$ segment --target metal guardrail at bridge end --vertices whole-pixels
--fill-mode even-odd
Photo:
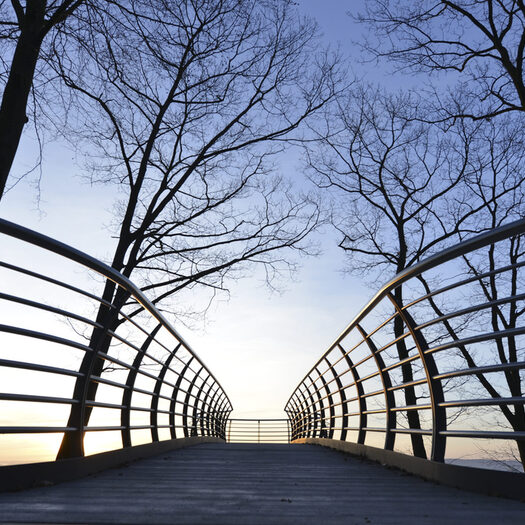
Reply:
[[[461,242],[405,270],[383,286],[309,371],[288,400],[285,409],[290,419],[292,439],[324,438],[355,443],[430,459],[437,462],[457,458],[487,458],[489,463],[520,471],[525,460],[525,278],[525,220],[519,220]]]
[[[289,419],[279,418],[281,419],[260,419],[250,418],[246,419],[233,418],[229,418],[227,422],[226,431],[226,442],[231,443],[290,443],[291,437],[291,429]]]
[[[65,244],[7,221],[0,220],[1,253],[0,258],[0,323],[0,405],[2,417],[0,421],[1,464],[11,464],[54,459],[57,453],[60,459],[84,456],[84,445],[90,453],[177,438],[207,436],[225,439],[227,418],[233,407],[220,384],[198,356],[163,316],[134,284],[107,265]],[[117,299],[112,303],[92,290],[103,287],[113,282]]]

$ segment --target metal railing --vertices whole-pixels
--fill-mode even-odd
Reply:
[[[226,427],[226,443],[290,443],[291,437],[291,429],[289,419],[247,419],[229,418]]]
[[[525,461],[525,417],[524,413],[525,353],[525,307],[523,239],[520,235],[525,233],[525,220],[520,220],[471,238],[424,260],[399,274],[379,290],[306,375],[289,398],[285,409],[291,421],[292,440],[321,437],[364,444],[443,462],[445,457],[459,455],[466,438],[477,441],[475,446],[498,459],[516,458],[517,463]]]
[[[84,455],[84,437],[93,441],[93,450],[103,449],[113,439],[112,449],[182,437],[209,436],[225,439],[227,418],[233,408],[223,388],[197,355],[164,317],[132,282],[109,266],[65,244],[5,220],[0,220],[3,248],[0,254],[0,375],[2,386],[0,396],[0,433],[4,447],[14,447],[8,438],[16,436],[21,447],[23,437],[55,434],[60,444],[57,458],[80,457]],[[105,294],[92,293],[98,278]],[[105,432],[105,445],[101,445],[93,435]],[[21,264],[7,259],[23,259]]]

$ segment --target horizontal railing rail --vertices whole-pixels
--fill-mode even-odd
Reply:
[[[12,439],[18,439],[16,448],[32,450],[28,461],[35,461],[53,445],[60,459],[85,455],[84,442],[91,439],[90,451],[97,451],[182,437],[205,436],[225,439],[227,419],[232,409],[231,402],[217,379],[184,339],[136,285],[119,272],[94,258],[61,242],[0,218],[3,249],[0,256],[0,348],[0,415],[0,461],[5,464],[25,461],[15,457]],[[51,441],[43,438],[43,434],[55,434]],[[105,290],[101,295],[93,291],[97,286]],[[102,432],[104,439],[95,437]]]
[[[403,271],[382,287],[315,364],[293,392],[284,408],[291,421],[291,439],[323,438],[354,442],[406,453],[440,462],[446,458],[472,454],[489,458],[497,462],[518,466],[525,462],[525,321],[525,303],[523,239],[525,220],[519,220],[471,238],[436,254]]]
[[[226,428],[226,439],[227,443],[290,443],[291,437],[291,431],[290,422],[287,418],[275,419],[250,419],[228,418]]]

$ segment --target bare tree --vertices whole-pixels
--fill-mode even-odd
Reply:
[[[54,39],[55,68],[69,90],[61,96],[72,96],[77,109],[70,121],[69,133],[91,153],[91,179],[120,186],[121,198],[117,219],[117,242],[111,265],[140,284],[156,304],[195,284],[220,289],[227,274],[248,264],[261,263],[271,272],[287,264],[286,250],[306,251],[305,238],[319,223],[320,213],[316,202],[271,174],[273,155],[281,153],[288,138],[296,138],[299,127],[334,97],[338,72],[335,61],[317,52],[316,27],[310,21],[299,18],[291,1],[201,0],[197,1],[132,0],[123,4],[87,8]],[[124,293],[108,280],[102,297],[107,301],[122,305],[128,300]],[[78,454],[78,439],[71,433],[65,437],[58,457]],[[107,351],[110,341],[104,331],[94,329],[89,345]],[[102,325],[109,312],[102,306],[96,318]],[[74,426],[80,416],[73,406],[69,422]],[[92,399],[97,387],[92,382],[88,395]],[[87,369],[90,358],[87,354],[81,369]],[[75,387],[75,396],[83,387],[80,380]],[[103,370],[100,359],[93,374]],[[123,320],[113,320],[113,328]]]
[[[28,101],[44,39],[61,24],[82,4],[83,0],[68,0],[48,2],[47,0],[28,0],[24,3],[17,0],[6,1],[2,0],[0,4],[0,41],[2,48],[0,79],[3,89],[0,107],[0,200],[4,194],[8,177],[16,154],[24,126],[28,120],[27,113]],[[10,62],[6,57],[9,53],[12,57]]]
[[[317,130],[321,147],[318,153],[307,152],[309,170],[318,187],[330,192],[335,203],[332,222],[342,236],[339,246],[347,253],[349,270],[361,274],[372,274],[372,278],[393,276],[444,246],[445,242],[469,226],[472,218],[486,205],[480,200],[470,199],[468,207],[462,205],[466,200],[466,179],[470,168],[471,145],[478,125],[467,126],[464,121],[444,134],[440,128],[418,122],[419,108],[410,95],[389,96],[368,86],[340,100],[336,115],[327,115],[325,130]],[[403,320],[396,315],[393,328],[398,360],[409,358],[409,350],[403,336],[404,331]],[[426,457],[422,436],[413,433],[411,437],[414,455]],[[421,425],[418,411],[407,411],[408,428],[419,429]],[[402,383],[410,383],[414,377],[413,365],[407,362],[402,367]],[[415,405],[417,400],[415,388],[408,386],[404,391],[407,406]],[[393,296],[399,307],[404,305],[403,286],[398,286]]]
[[[509,397],[522,400],[524,393],[524,386],[519,369],[509,367],[523,361],[525,357],[520,342],[520,336],[514,333],[525,313],[522,290],[524,283],[522,267],[525,261],[523,238],[518,236],[463,257],[467,275],[478,277],[478,288],[473,300],[480,304],[487,304],[469,324],[477,334],[480,326],[490,326],[493,332],[509,331],[507,337],[497,338],[492,346],[484,346],[481,350],[461,344],[458,330],[446,319],[443,324],[451,338],[459,343],[457,347],[468,368],[475,368],[481,363],[501,364],[503,372],[501,380],[493,380],[482,373],[476,374],[475,391],[495,399]],[[522,218],[525,210],[524,175],[525,148],[521,123],[508,118],[503,122],[485,124],[472,154],[467,185],[469,193],[484,204],[481,213],[477,213],[470,227],[458,232],[458,237],[461,241],[471,232],[489,231],[513,220]],[[525,414],[522,402],[509,403],[503,402],[495,407],[503,418],[502,425],[506,431],[509,427],[519,433],[525,431]],[[525,468],[525,442],[516,440],[517,458]],[[437,316],[443,316],[445,312],[431,298],[429,302]],[[498,418],[491,412],[489,424],[495,426]],[[508,267],[508,272],[499,270]],[[424,283],[427,293],[430,288]]]
[[[310,170],[319,188],[332,193],[335,204],[332,221],[342,236],[339,246],[347,252],[349,269],[360,274],[371,273],[373,277],[396,274],[448,244],[496,227],[523,216],[525,176],[522,171],[525,158],[521,121],[517,116],[473,123],[461,120],[445,131],[438,126],[421,123],[420,109],[409,96],[385,96],[368,88],[339,104],[338,114],[329,116],[324,130],[318,132],[322,147],[316,155],[307,151]],[[457,342],[455,355],[446,356],[469,368],[476,368],[479,363],[500,363],[505,366],[523,360],[517,335],[496,339],[494,349],[469,347],[460,341],[468,329],[477,333],[484,322],[496,332],[515,329],[525,312],[519,292],[523,279],[520,265],[508,272],[490,273],[498,268],[520,263],[524,252],[522,239],[514,238],[466,257],[464,272],[477,277],[489,271],[489,277],[479,280],[479,288],[470,299],[476,304],[485,302],[489,305],[475,315],[447,316],[462,309],[448,295],[442,304],[431,294],[433,288],[425,275],[418,278],[428,296],[422,315],[429,320],[429,313],[442,320],[431,334],[427,329],[427,342],[433,344],[441,337]],[[461,391],[466,387],[495,399],[507,397],[522,399],[523,387],[519,371],[506,368],[504,381],[493,382],[483,372],[473,375],[468,385],[450,386]],[[525,423],[523,403],[508,403],[497,405],[506,424],[516,431],[523,431]],[[411,436],[414,455],[425,456],[421,437]],[[409,356],[407,345],[402,340],[396,344],[397,356],[401,361]],[[408,427],[416,429],[421,427],[417,412],[407,412]],[[412,366],[402,366],[402,382],[409,383],[415,374]],[[415,405],[417,398],[415,390],[407,387],[405,394],[406,405]],[[404,330],[402,319],[394,319],[394,338],[401,338]],[[395,290],[395,301],[403,307],[405,285]],[[523,462],[523,442],[517,442],[518,452]]]
[[[367,3],[366,11],[356,18],[373,28],[372,39],[363,46],[376,58],[385,58],[409,70],[434,76],[438,81],[430,98],[430,105],[438,110],[438,116],[425,117],[420,120],[468,118],[484,122],[478,133],[478,139],[472,143],[466,186],[470,199],[459,198],[463,205],[450,220],[456,221],[471,202],[481,203],[480,213],[472,214],[457,232],[459,238],[493,228],[523,215],[523,122],[522,113],[525,109],[525,88],[523,64],[525,45],[525,4],[518,0],[483,0],[406,2],[402,0],[379,0]],[[522,281],[519,264],[523,256],[523,240],[514,238],[464,258],[466,271],[478,278],[487,271],[491,277],[480,280],[474,301],[491,303],[473,321],[477,329],[485,322],[494,332],[511,329],[509,337],[495,340],[495,348],[485,348],[483,354],[460,343],[460,332],[448,319],[442,322],[450,338],[458,342],[457,350],[469,368],[473,368],[491,352],[492,362],[505,366],[514,364],[523,359],[518,340],[512,333],[523,313],[518,296]],[[484,392],[494,399],[508,396],[519,399],[524,395],[519,370],[505,369],[504,381],[494,382],[482,373],[475,375],[477,393]],[[497,406],[507,428],[522,432],[525,425],[525,416],[522,403],[502,404]],[[525,465],[524,442],[516,441],[519,460]],[[428,303],[439,317],[445,310],[431,298]],[[489,273],[504,265],[519,265],[509,272]],[[430,293],[430,286],[421,278],[425,290]],[[440,81],[452,87],[446,91]],[[498,417],[492,413],[492,425]],[[504,115],[496,122],[492,118]],[[500,302],[506,296],[510,302]]]
[[[525,45],[525,3],[520,0],[426,0],[417,2],[402,0],[373,0],[366,3],[366,10],[356,17],[371,28],[369,42],[364,46],[374,57],[385,57],[399,66],[418,72],[433,74],[448,73],[443,79],[446,83],[454,79],[453,85],[447,95],[441,88],[436,92],[434,101],[444,118],[466,117],[482,119],[514,111],[525,111],[524,55]]]

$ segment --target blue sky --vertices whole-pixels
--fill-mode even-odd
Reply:
[[[279,283],[279,291],[272,291],[265,286],[262,271],[229,285],[229,298],[222,296],[211,305],[205,320],[197,320],[188,328],[180,319],[172,318],[174,326],[190,344],[224,386],[234,406],[234,417],[284,417],[282,409],[297,384],[383,283],[378,281],[374,287],[367,286],[361,279],[343,274],[344,254],[337,246],[338,236],[327,227],[313,239],[322,250],[322,256],[301,260],[301,267],[294,279]],[[0,216],[36,230],[73,246],[107,262],[112,254],[114,245],[109,226],[113,219],[112,209],[118,196],[116,189],[110,186],[92,186],[81,177],[82,164],[72,151],[59,142],[50,142],[46,147],[39,192],[36,183],[38,172],[34,172],[9,191],[0,203]],[[355,43],[363,31],[347,14],[348,10],[356,11],[364,4],[364,0],[351,2],[335,0],[298,0],[299,8],[317,20],[326,42],[340,49],[348,58],[349,65],[361,78],[399,89],[426,79],[388,73],[388,69],[360,63],[360,48]],[[36,143],[29,131],[22,141],[14,172],[20,174],[31,168],[35,159]],[[281,166],[286,176],[300,179],[303,170],[300,159],[293,157]],[[50,442],[48,459],[52,459],[57,442]],[[204,301],[206,297],[195,292],[194,302]],[[13,250],[4,243],[1,248],[6,251]],[[32,264],[47,264],[33,259]],[[2,253],[2,259],[12,253]]]
[[[229,301],[222,297],[212,305],[205,322],[197,322],[189,329],[175,319],[174,324],[221,381],[231,397],[237,416],[281,416],[283,407],[293,389],[309,368],[373,294],[358,279],[343,275],[343,255],[336,246],[336,236],[327,228],[315,241],[322,247],[322,257],[302,260],[302,267],[293,280],[279,285],[279,293],[264,287],[262,275],[256,275],[231,284]],[[90,185],[79,176],[82,167],[72,151],[59,143],[51,143],[46,146],[39,193],[36,186],[37,172],[32,174],[7,193],[0,206],[1,216],[51,236],[107,261],[114,245],[107,227],[112,221],[111,209],[117,194],[109,187]],[[358,37],[356,26],[346,14],[349,2],[335,1],[320,2],[309,0],[298,2],[305,14],[316,18],[326,41],[352,56],[356,49],[350,40]],[[33,165],[36,143],[29,132],[23,139],[15,167],[16,173],[23,173]],[[300,163],[297,159],[293,165],[286,165],[285,170],[301,173]],[[353,8],[362,2],[353,2]]]

